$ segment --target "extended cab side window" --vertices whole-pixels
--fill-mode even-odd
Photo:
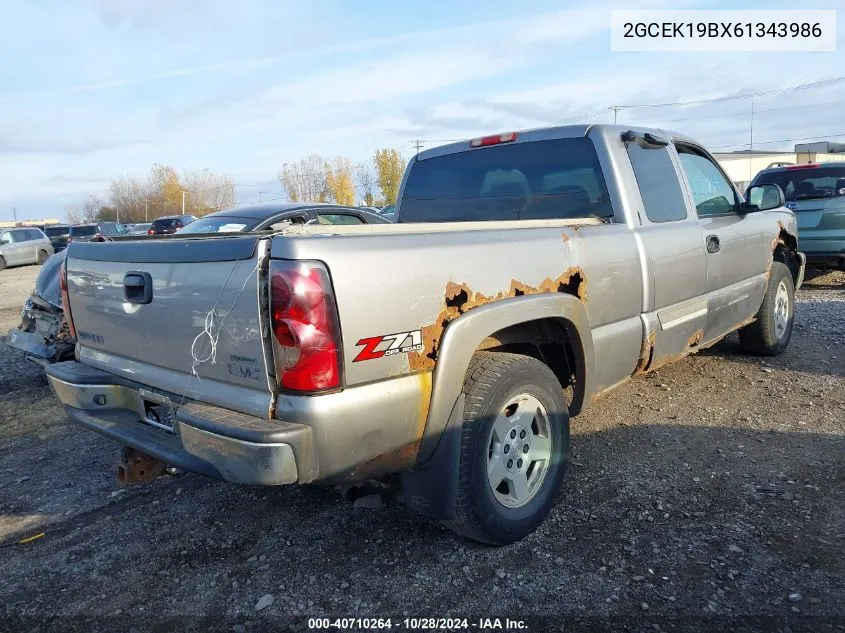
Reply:
[[[685,220],[687,216],[686,202],[679,179],[667,147],[644,147],[636,142],[628,142],[627,150],[635,175],[642,199],[645,213],[650,222],[657,223]]]
[[[707,216],[731,214],[737,213],[739,208],[737,197],[733,186],[716,164],[708,157],[692,146],[676,144],[681,164],[691,188],[695,205],[699,216]]]

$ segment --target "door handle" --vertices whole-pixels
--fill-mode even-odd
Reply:
[[[150,304],[153,298],[153,286],[151,277],[149,273],[136,271],[126,272],[123,283],[125,300],[130,303],[143,304]]]
[[[707,253],[715,253],[720,251],[720,241],[717,235],[711,235],[707,237],[706,241]]]

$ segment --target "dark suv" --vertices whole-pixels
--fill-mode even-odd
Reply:
[[[185,226],[198,219],[191,215],[174,215],[172,216],[164,216],[154,220],[151,225],[148,231],[148,235],[162,235],[173,234]]]
[[[67,246],[70,227],[66,225],[43,225],[45,226],[39,227],[42,231],[50,240],[55,252],[59,252],[65,249]]]
[[[104,241],[106,237],[109,237],[126,234],[127,230],[124,225],[113,222],[99,222],[94,223],[71,226],[68,235],[67,242]]]
[[[836,265],[845,268],[845,163],[841,162],[798,164],[766,169],[757,174],[750,185],[777,184],[783,190],[787,207],[795,213],[798,230],[798,249],[806,254],[808,263],[819,265]]]

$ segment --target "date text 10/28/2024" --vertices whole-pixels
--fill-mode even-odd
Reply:
[[[507,618],[447,618],[424,617],[420,618],[308,618],[308,629],[320,631],[337,630],[388,630],[392,629],[409,630],[455,631],[468,630],[528,630],[528,625],[524,620]]]

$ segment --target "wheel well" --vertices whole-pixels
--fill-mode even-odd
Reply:
[[[570,404],[570,415],[577,415],[583,404],[583,398],[585,367],[580,337],[571,322],[556,318],[546,318],[515,324],[493,333],[484,339],[477,350],[510,352],[531,356],[545,363],[554,373],[565,390],[572,388],[572,398]]]
[[[778,245],[773,253],[773,261],[777,261],[783,263],[790,271],[794,283],[797,283],[799,272],[799,263],[794,250],[783,245]]]

